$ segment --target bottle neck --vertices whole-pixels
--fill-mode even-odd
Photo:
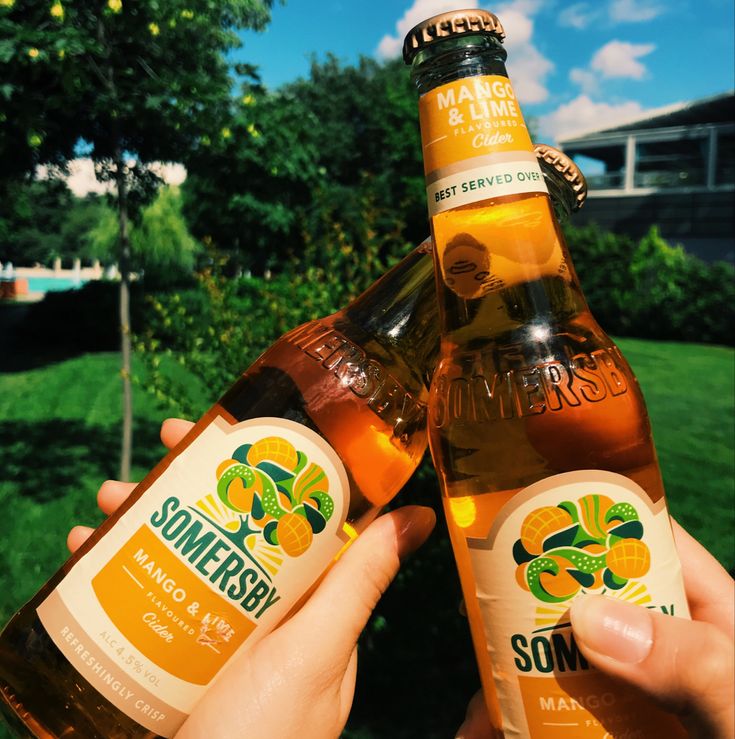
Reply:
[[[411,77],[418,90],[419,94],[423,95],[433,89],[458,79],[480,75],[498,75],[508,77],[505,65],[507,53],[500,42],[495,37],[479,34],[468,34],[456,38],[452,38],[429,46],[419,52],[414,59],[411,69]]]
[[[345,319],[365,334],[363,341],[375,341],[396,360],[401,360],[415,373],[422,384],[428,389],[439,347],[437,305],[432,276],[433,267],[430,244],[427,240],[408,255],[345,308],[342,313]]]
[[[411,73],[420,93],[420,116],[443,348],[460,347],[525,332],[541,324],[563,324],[586,307],[554,214],[544,179],[535,156],[529,134],[505,68],[506,52],[494,36],[470,34],[431,44],[416,55]]]

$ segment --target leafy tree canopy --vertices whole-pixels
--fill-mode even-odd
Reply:
[[[123,437],[120,478],[128,480],[132,445],[132,411],[130,321],[130,277],[131,255],[129,217],[136,204],[129,194],[152,193],[150,174],[144,166],[126,167],[125,154],[134,154],[141,165],[154,160],[186,162],[186,154],[214,139],[224,137],[232,83],[227,53],[240,43],[235,30],[247,27],[260,28],[270,19],[271,0],[14,0],[3,0],[0,9],[0,155],[6,174],[32,172],[38,163],[63,163],[72,157],[78,141],[86,141],[95,162],[107,164],[109,177],[115,181],[119,224],[118,263],[120,268],[121,376],[123,380]]]
[[[207,138],[218,139],[229,105],[232,82],[225,54],[240,44],[237,28],[262,28],[269,19],[272,0],[151,0],[144,3],[127,0],[5,0],[0,7],[0,151],[5,175],[32,171],[39,162],[63,162],[71,157],[80,138],[90,143],[94,159],[113,159],[119,147],[146,161],[158,159],[180,161]]]
[[[402,249],[406,241],[420,240],[427,230],[416,98],[404,66],[398,61],[381,64],[371,59],[362,59],[357,66],[343,66],[330,55],[323,63],[313,61],[309,78],[291,83],[272,93],[252,84],[245,85],[225,136],[198,150],[189,163],[189,177],[184,185],[185,213],[195,235],[211,238],[219,248],[228,251],[240,265],[259,270],[282,263],[290,255],[301,255],[316,243],[315,258],[326,240],[366,254],[366,242],[375,237],[391,243],[380,251]]]
[[[0,198],[0,261],[11,261],[16,264],[27,264],[35,262],[48,263],[57,256],[81,256],[84,249],[83,237],[77,243],[70,220],[82,217],[76,207],[87,212],[94,207],[92,202],[84,203],[76,199],[63,181],[55,180],[33,180],[26,178],[6,184]]]

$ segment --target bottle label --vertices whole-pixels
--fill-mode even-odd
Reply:
[[[573,637],[568,610],[573,601],[588,594],[602,594],[674,616],[689,617],[681,573],[664,498],[654,503],[640,486],[624,476],[604,471],[580,471],[553,476],[530,486],[511,498],[495,516],[486,538],[467,538],[469,552],[494,680],[501,706],[505,736],[547,739],[676,736],[681,730],[674,718],[643,702],[640,696],[589,667]]]
[[[278,624],[335,557],[354,540],[356,533],[346,521],[350,488],[342,461],[322,437],[301,424],[278,418],[260,418],[232,424],[219,415],[186,445],[108,533],[78,561],[37,611],[52,640],[83,677],[108,700],[147,729],[166,737],[173,736],[216,675],[236,653],[251,648],[258,639]]]
[[[548,192],[529,134],[511,84],[506,77],[498,75],[482,75],[460,79],[433,89],[420,98],[419,109],[429,211],[432,217],[444,211],[475,202],[506,195]]]

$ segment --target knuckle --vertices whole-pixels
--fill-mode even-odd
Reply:
[[[377,560],[369,560],[363,563],[360,569],[359,575],[362,581],[359,590],[361,602],[367,610],[372,611],[394,578],[396,571],[394,564],[378,557]]]
[[[682,681],[683,694],[681,697],[684,703],[689,704],[693,701],[700,703],[703,699],[711,706],[719,705],[723,699],[728,702],[732,701],[733,679],[732,668],[734,653],[733,641],[713,626],[709,626],[691,652],[687,650],[678,650],[675,668]]]
[[[733,645],[721,632],[714,632],[710,643],[705,650],[705,654],[702,659],[701,671],[702,679],[708,683],[705,687],[711,690],[717,689],[732,682]]]

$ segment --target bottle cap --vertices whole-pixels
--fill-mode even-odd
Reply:
[[[501,43],[505,37],[505,32],[499,19],[493,14],[487,11],[479,9],[467,9],[447,12],[436,15],[416,25],[406,36],[403,46],[403,58],[406,64],[411,64],[416,54],[422,49],[440,40],[465,34],[483,34],[495,36]]]
[[[565,184],[563,188],[556,188],[555,194],[557,198],[563,197],[571,212],[579,210],[585,202],[588,190],[586,179],[581,171],[571,158],[559,150],[546,144],[540,143],[534,145],[534,150],[543,172],[548,181],[562,177]]]

